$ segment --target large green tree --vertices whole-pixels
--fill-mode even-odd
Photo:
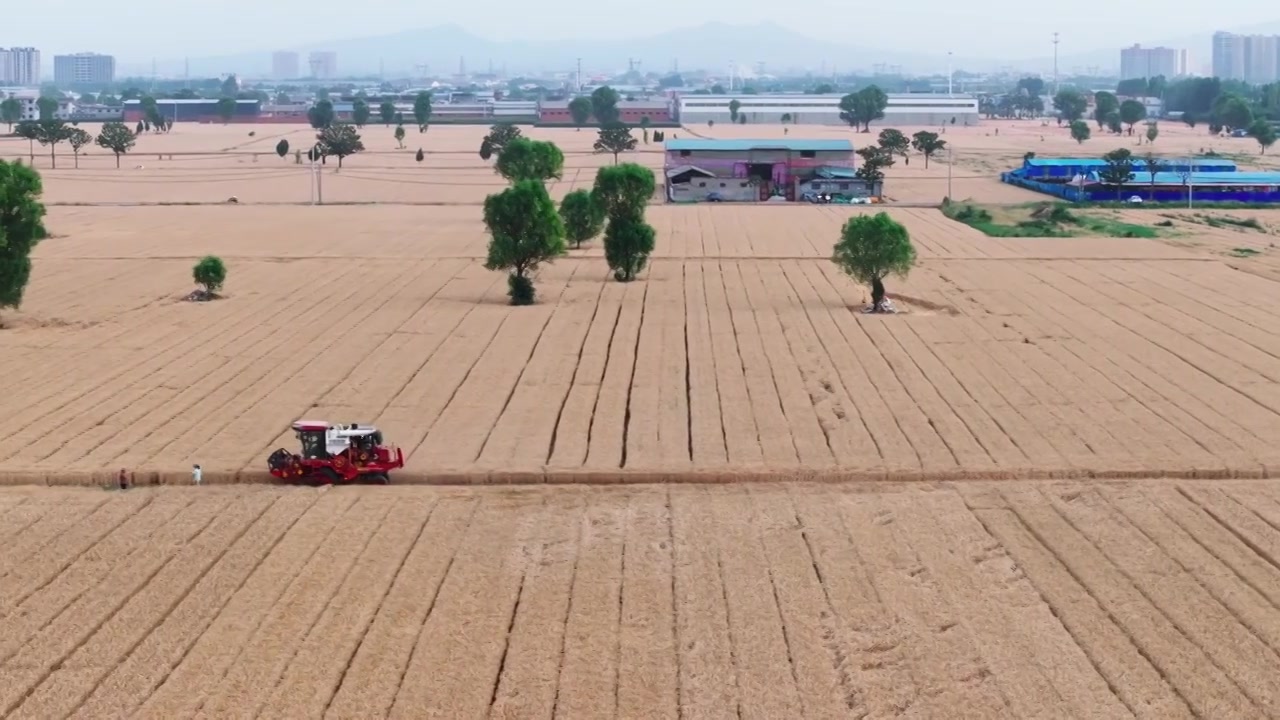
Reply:
[[[1248,129],[1252,124],[1254,119],[1252,109],[1246,99],[1238,95],[1232,94],[1224,94],[1215,101],[1212,111],[1212,117],[1217,124],[1233,129]]]
[[[56,168],[56,146],[70,138],[71,127],[61,120],[46,120],[36,123],[38,133],[35,139],[39,143],[50,148],[51,160],[51,167]]]
[[[1059,91],[1053,98],[1054,107],[1065,121],[1072,123],[1083,118],[1088,106],[1087,98],[1079,91],[1072,88],[1067,88]]]
[[[890,273],[904,278],[915,264],[916,254],[906,227],[893,220],[887,213],[881,212],[874,215],[860,215],[850,218],[843,227],[840,240],[834,245],[833,260],[838,268],[859,282],[872,286],[872,312],[882,312],[887,309],[885,304],[886,292],[883,281]]]
[[[13,125],[21,120],[22,112],[22,105],[20,101],[14,98],[7,98],[0,102],[0,122],[6,123],[10,132],[13,132]]]
[[[336,115],[331,101],[327,99],[323,99],[316,102],[307,112],[308,120],[311,127],[318,130],[322,130],[329,127],[334,124]]]
[[[1071,122],[1070,127],[1070,136],[1080,144],[1091,138],[1091,130],[1088,124],[1082,120],[1076,120]]]
[[[912,146],[925,157],[925,167],[929,167],[929,161],[932,156],[946,148],[946,141],[941,139],[937,133],[926,131],[917,131],[912,138]]]
[[[895,161],[893,155],[886,150],[876,145],[871,145],[858,149],[855,153],[860,157],[861,161],[855,171],[855,175],[865,181],[874,194],[876,187],[885,177],[885,169],[894,165]]]
[[[1094,117],[1100,130],[1105,128],[1107,124],[1107,120],[1111,113],[1119,111],[1120,107],[1120,103],[1115,94],[1105,91],[1099,91],[1094,96],[1095,104]]]
[[[646,206],[656,190],[656,183],[653,171],[647,167],[633,163],[622,163],[617,165],[602,168],[598,171],[592,191],[593,200],[609,218],[627,214],[643,214]]]
[[[323,129],[317,136],[318,145],[323,155],[338,157],[338,169],[342,168],[344,158],[365,150],[359,133],[353,125],[345,123],[336,123]]]
[[[1124,186],[1130,183],[1134,177],[1134,164],[1132,152],[1126,148],[1120,148],[1107,153],[1102,157],[1106,164],[1098,171],[1099,178],[1102,183],[1115,186],[1117,193],[1117,199],[1121,199]]]
[[[591,98],[580,96],[571,100],[568,104],[568,110],[572,119],[573,124],[581,128],[589,123],[593,110]]]
[[[735,98],[731,100],[728,106],[731,122],[737,123],[739,118],[739,113],[741,106],[741,102]]]
[[[619,153],[636,150],[637,140],[632,136],[630,128],[618,121],[601,126],[597,140],[593,146],[596,153],[610,153],[614,156],[615,166],[618,162]]]
[[[597,236],[603,228],[606,213],[595,201],[590,191],[582,189],[569,192],[561,202],[560,213],[566,232],[567,239],[577,247]]]
[[[564,156],[562,152],[553,142],[537,141],[521,137],[513,140],[505,145],[495,163],[495,171],[511,183],[529,180],[540,182],[560,178],[563,172]]]
[[[910,151],[911,146],[911,142],[906,135],[899,130],[892,128],[888,128],[879,133],[878,140],[880,147],[892,155],[907,157]]]
[[[45,209],[39,200],[42,189],[40,176],[34,169],[19,162],[0,161],[0,308],[16,308],[20,307],[31,270],[30,252],[38,242],[47,236],[43,223]]]
[[[647,264],[647,260],[654,248],[655,230],[644,222],[645,209],[656,188],[656,182],[652,169],[633,163],[625,163],[599,169],[591,199],[609,219],[604,238],[606,260],[616,280],[623,282],[634,280]]]
[[[58,100],[45,96],[41,96],[37,101],[38,117],[40,121],[51,121],[55,119],[56,113],[59,105]]]
[[[551,261],[566,253],[564,225],[544,185],[538,180],[519,180],[503,192],[488,196],[484,204],[484,222],[491,236],[485,267],[491,270],[505,270],[509,272],[508,285],[512,305],[531,305],[537,297],[531,276],[542,263]]]
[[[604,234],[604,246],[607,265],[614,271],[615,280],[622,282],[629,282],[635,279],[647,264],[648,258],[654,250],[656,233],[652,227],[645,222],[643,217],[629,214],[610,218]]]
[[[592,113],[599,124],[603,125],[618,121],[620,117],[620,112],[617,106],[620,100],[619,92],[606,85],[598,88],[591,94]]]
[[[420,133],[424,132],[427,130],[432,112],[432,96],[430,92],[422,91],[415,96],[413,107],[413,114]]]
[[[1265,154],[1266,149],[1275,143],[1277,139],[1277,133],[1275,128],[1269,121],[1262,119],[1258,119],[1253,122],[1248,131],[1249,136],[1256,140],[1260,147],[1260,154]]]
[[[102,129],[96,139],[96,144],[112,152],[115,156],[118,169],[120,166],[120,157],[130,151],[136,143],[136,133],[125,124],[118,122],[110,122],[104,124]]]
[[[884,117],[884,111],[888,103],[888,96],[877,85],[871,85],[856,92],[845,95],[839,103],[841,119],[854,128],[862,127],[864,132],[869,132],[870,123]]]
[[[228,123],[235,115],[237,105],[237,101],[233,98],[223,97],[216,102],[216,112],[224,124]]]
[[[380,118],[384,123],[384,125],[388,126],[395,120],[396,108],[394,103],[390,101],[382,101],[379,106],[379,114]]]
[[[362,99],[357,99],[353,102],[352,119],[353,124],[358,128],[363,128],[368,122],[371,116],[371,111],[367,102]]]
[[[1128,134],[1132,136],[1135,125],[1146,118],[1146,107],[1140,102],[1130,99],[1121,103],[1119,110],[1121,122],[1125,123],[1128,127]]]

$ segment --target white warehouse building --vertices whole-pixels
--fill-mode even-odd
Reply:
[[[774,94],[770,95],[681,95],[678,105],[680,123],[694,125],[714,121],[718,123],[731,122],[730,102],[737,100],[739,104],[738,114],[745,117],[748,124],[779,124],[788,115],[787,121],[799,124],[844,125],[839,105],[844,94],[807,95],[803,94]],[[884,118],[873,122],[873,126],[909,126],[976,125],[980,120],[978,99],[972,95],[912,93],[908,94],[889,94]]]

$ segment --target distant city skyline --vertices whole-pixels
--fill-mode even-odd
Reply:
[[[1218,31],[1213,37],[1213,74],[1223,79],[1238,80],[1256,84],[1265,84],[1275,82],[1280,78],[1280,35],[1245,35]]]

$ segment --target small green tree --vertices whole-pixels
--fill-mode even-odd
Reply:
[[[850,218],[843,227],[840,241],[835,244],[832,261],[844,272],[857,281],[872,286],[872,312],[882,312],[887,309],[885,304],[886,292],[883,281],[890,273],[904,278],[915,264],[916,254],[907,229],[884,212],[873,215],[860,215]]]
[[[637,145],[637,141],[631,134],[630,128],[623,124],[614,122],[600,127],[598,138],[593,146],[596,153],[609,153],[613,154],[616,166],[618,162],[618,155],[623,152],[634,151]]]
[[[941,139],[937,133],[926,131],[919,131],[914,134],[912,138],[912,146],[925,157],[925,165],[928,169],[930,157],[946,148],[946,141]]]
[[[590,119],[592,112],[592,104],[591,99],[587,97],[579,96],[570,101],[568,105],[568,110],[574,124],[580,128],[586,126]]]
[[[79,127],[75,127],[68,130],[67,137],[67,141],[71,145],[75,159],[75,167],[78,168],[78,156],[82,148],[92,143],[94,139],[92,135]]]
[[[910,150],[911,142],[901,131],[891,128],[880,131],[878,139],[880,147],[891,155],[899,155],[905,158],[908,154]]]
[[[511,142],[522,137],[520,128],[511,123],[500,123],[491,126],[489,133],[482,140],[480,151],[481,158],[487,160],[494,155],[500,156],[504,148]]]
[[[1128,126],[1128,134],[1132,135],[1134,130],[1134,126],[1146,118],[1146,108],[1141,102],[1134,100],[1125,100],[1120,106],[1119,111],[1121,121]]]
[[[226,269],[222,260],[218,256],[209,255],[200,259],[193,268],[193,281],[202,286],[207,297],[213,297],[223,287],[226,277]]]
[[[731,100],[728,106],[730,117],[730,121],[734,123],[738,122],[740,107],[741,109],[741,102],[735,98],[736,99]]]
[[[285,158],[289,151],[290,147],[287,139],[281,139],[276,146],[276,151],[279,157]]]
[[[29,279],[32,266],[29,255],[36,244],[48,235],[42,222],[46,210],[39,200],[42,190],[40,175],[32,168],[24,165],[19,161],[9,162],[0,159],[0,308],[19,308]]]
[[[559,179],[563,173],[564,157],[562,151],[553,143],[522,138],[517,138],[506,144],[499,154],[494,166],[497,173],[512,183],[527,180],[532,180],[542,183],[552,179]]]
[[[388,126],[394,121],[396,113],[395,103],[389,101],[384,101],[379,106],[379,114],[380,118],[384,123],[384,125]]]
[[[55,120],[57,110],[59,104],[56,99],[45,96],[41,96],[37,100],[38,121],[46,122]]]
[[[326,156],[330,155],[338,157],[338,168],[342,169],[344,157],[365,151],[359,134],[354,126],[344,123],[337,123],[324,129],[317,135],[318,145],[321,153]]]
[[[224,97],[217,101],[215,109],[217,114],[225,125],[234,117],[237,105],[236,99]]]
[[[880,146],[864,146],[855,152],[862,159],[855,172],[855,176],[865,181],[873,193],[885,177],[884,169],[895,165],[894,157]]]
[[[15,133],[18,137],[29,140],[29,161],[34,164],[34,144],[40,134],[39,127],[39,123],[35,121],[23,121],[18,123]]]
[[[424,151],[420,148],[415,155],[415,160],[420,163],[424,161],[425,156]]]
[[[335,114],[332,102],[326,98],[318,101],[315,105],[308,110],[308,121],[312,128],[320,130],[330,127],[335,122]]]
[[[354,125],[358,128],[363,128],[368,122],[371,116],[371,111],[367,102],[362,99],[358,99],[353,102],[352,119]]]
[[[1105,91],[1101,91],[1094,94],[1095,106],[1094,117],[1100,130],[1106,126],[1108,117],[1114,112],[1118,112],[1121,104],[1115,94]]]
[[[50,148],[51,160],[51,167],[56,168],[56,145],[69,139],[71,127],[59,120],[42,120],[36,124],[38,133],[36,137],[37,142]]]
[[[580,249],[582,243],[590,240],[598,235],[603,228],[605,217],[603,209],[597,204],[588,190],[581,189],[572,191],[565,196],[560,207],[560,213],[566,232],[567,240]]]
[[[20,101],[14,98],[7,98],[0,102],[0,122],[5,122],[8,126],[9,131],[13,132],[13,125],[21,120],[22,112],[22,106]]]
[[[1104,154],[1103,159],[1107,164],[1099,172],[1099,179],[1105,184],[1117,186],[1117,200],[1122,197],[1123,189],[1133,178],[1133,170],[1134,166],[1132,153],[1126,148],[1120,148]]]
[[[1157,176],[1158,173],[1168,172],[1172,167],[1163,161],[1152,152],[1148,152],[1144,158],[1145,168],[1146,172],[1150,173],[1150,194],[1149,199],[1154,201]]]
[[[615,280],[622,282],[629,282],[634,280],[647,264],[647,260],[655,247],[655,231],[641,216],[624,215],[610,218],[604,235],[604,247],[607,264],[614,273]]]
[[[1154,143],[1159,135],[1159,130],[1156,122],[1152,122],[1148,124],[1145,135],[1149,143]]]
[[[639,121],[639,125],[642,130],[643,140],[645,144],[649,144],[650,138],[649,128],[652,123],[651,118],[647,115],[642,115]]]
[[[398,144],[398,148],[403,149],[404,147],[404,139],[406,135],[404,127],[398,125],[395,130],[393,135]]]
[[[619,121],[620,113],[617,107],[620,97],[617,91],[606,85],[598,88],[591,95],[592,112],[598,124],[605,125]]]
[[[656,189],[656,183],[653,171],[647,167],[633,163],[623,163],[615,166],[603,167],[598,171],[592,191],[593,198],[598,207],[610,218],[626,215],[642,215],[646,206]]]
[[[792,123],[792,115],[789,113],[783,113],[779,121],[783,124]]]
[[[491,236],[485,267],[490,270],[509,270],[508,287],[512,305],[529,305],[535,301],[536,293],[531,276],[542,263],[551,261],[566,253],[564,225],[544,185],[535,179],[517,181],[509,188],[500,193],[488,196],[484,204],[484,222]]]
[[[1070,127],[1070,136],[1080,144],[1091,138],[1091,131],[1087,123],[1081,120],[1076,120],[1071,122]]]
[[[1275,143],[1277,139],[1277,133],[1275,128],[1265,119],[1258,119],[1253,122],[1248,131],[1249,136],[1256,140],[1260,147],[1260,154],[1265,154],[1266,149]]]
[[[413,114],[420,133],[425,132],[428,126],[432,112],[432,96],[430,92],[422,91],[417,94],[414,101],[413,110]]]
[[[96,139],[96,144],[112,152],[116,159],[118,169],[120,165],[120,157],[130,151],[135,146],[137,135],[126,125],[119,122],[110,122],[104,124],[102,129]]]

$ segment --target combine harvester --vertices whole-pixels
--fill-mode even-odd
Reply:
[[[397,446],[384,445],[382,433],[372,425],[351,424],[346,425],[315,421],[300,420],[291,425],[301,445],[301,454],[295,454],[284,448],[277,449],[268,459],[268,468],[272,476],[282,480],[318,484],[389,483],[389,471],[404,467],[404,454]]]

